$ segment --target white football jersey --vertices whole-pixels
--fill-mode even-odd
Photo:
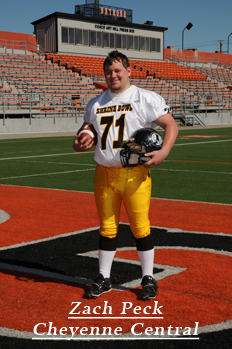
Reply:
[[[139,88],[133,85],[122,93],[116,94],[111,92],[109,89],[100,95],[92,99],[87,106],[84,121],[88,123],[92,123],[98,135],[98,141],[95,152],[95,161],[103,166],[110,167],[121,166],[120,156],[120,152],[123,142],[129,139],[132,133],[141,128],[148,127],[155,127],[155,122],[160,116],[164,115],[170,111],[170,107],[166,105],[165,100],[159,95],[152,91]]]

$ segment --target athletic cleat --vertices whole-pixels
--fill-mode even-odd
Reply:
[[[104,278],[102,274],[99,274],[92,285],[88,290],[87,288],[86,294],[87,298],[95,298],[99,297],[102,293],[107,293],[111,291],[112,287],[110,278]]]
[[[155,298],[157,294],[158,288],[158,286],[155,279],[153,277],[149,276],[144,276],[142,280],[141,285],[143,286],[141,294],[141,298],[144,300],[150,300]]]

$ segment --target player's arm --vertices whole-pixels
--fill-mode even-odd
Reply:
[[[176,140],[178,133],[178,127],[174,119],[170,113],[168,113],[164,115],[155,120],[155,123],[159,126],[164,129],[164,139],[162,148],[160,150],[145,154],[146,156],[150,156],[153,158],[147,162],[146,165],[148,166],[161,164],[168,155],[174,144]]]
[[[73,149],[77,152],[83,152],[89,150],[95,146],[94,143],[94,141],[85,137],[80,138],[79,134],[81,130],[82,130],[84,126],[88,124],[89,123],[84,122],[80,129],[78,131],[73,143]]]

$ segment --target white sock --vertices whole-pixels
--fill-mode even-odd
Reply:
[[[138,255],[141,263],[142,273],[142,277],[144,277],[146,275],[148,275],[153,277],[153,272],[154,254],[154,247],[153,249],[145,251],[139,251],[137,250]]]
[[[116,251],[117,250],[113,251],[100,250],[99,248],[99,273],[101,273],[102,274],[104,278],[110,278],[112,264]]]

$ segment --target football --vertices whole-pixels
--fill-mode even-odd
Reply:
[[[80,138],[87,137],[87,139],[93,139],[94,143],[95,146],[97,143],[98,138],[97,137],[97,133],[92,124],[87,124],[85,125],[81,128],[81,129],[79,133]]]

